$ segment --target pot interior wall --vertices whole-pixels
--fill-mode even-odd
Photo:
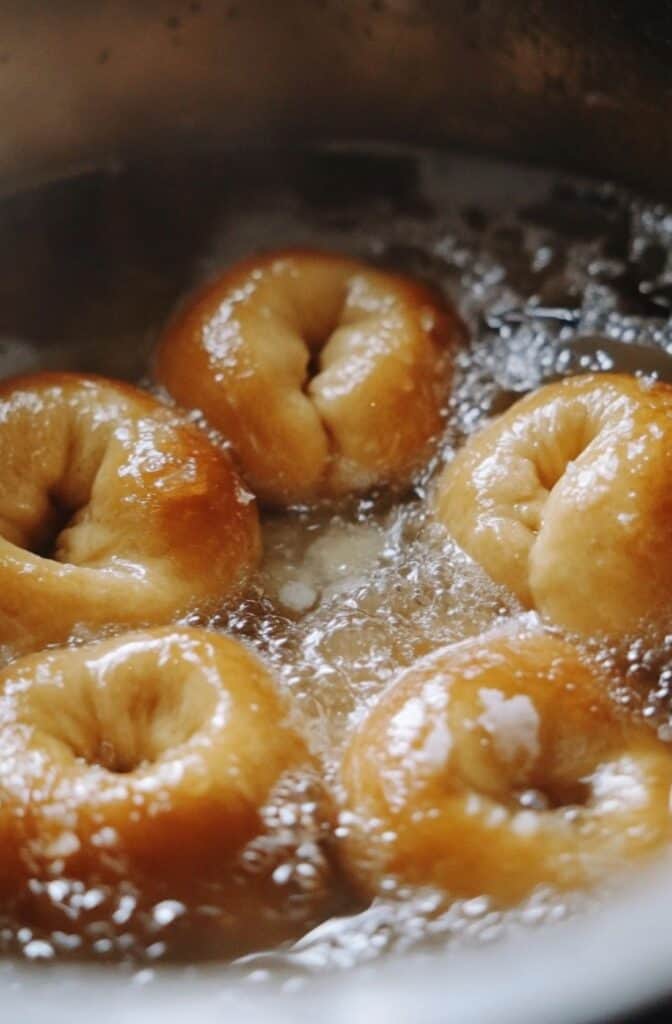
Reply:
[[[158,151],[168,158],[192,146],[368,138],[460,145],[590,171],[663,193],[670,192],[668,169],[672,158],[672,4],[668,3],[530,0],[490,3],[424,0],[288,0],[284,3],[151,0],[141,6],[131,0],[102,0],[93,7],[83,0],[48,6],[35,0],[8,0],[0,13],[0,139],[0,176],[6,188],[22,187],[36,179]]]

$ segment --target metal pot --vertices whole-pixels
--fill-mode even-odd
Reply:
[[[672,3],[527,0],[283,0],[100,0],[95,6],[80,0],[6,0],[0,7],[0,190],[6,194],[81,172],[151,155],[165,160],[195,149],[371,139],[460,146],[610,177],[661,196],[672,194]],[[388,1021],[573,1022],[596,1020],[649,1003],[670,989],[668,956],[672,943],[672,873],[664,868],[603,910],[582,920],[477,953],[436,953],[421,959],[389,959],[370,969],[320,977],[302,989],[282,992],[224,978],[215,966],[190,973],[165,968],[148,985],[146,973],[132,979],[113,968],[2,965],[6,1020],[57,1021],[173,1022],[192,1014],[207,1023],[233,1014],[240,1020]]]

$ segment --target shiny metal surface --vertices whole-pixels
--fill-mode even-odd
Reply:
[[[672,3],[585,0],[182,0],[1,0],[0,11],[0,190],[11,191],[78,170],[201,148],[342,139],[374,139],[458,145],[612,177],[662,195],[672,195]],[[592,918],[516,946],[416,963],[388,962],[371,971],[322,980],[290,997],[230,987],[212,970],[190,978],[167,971],[146,987],[112,971],[2,966],[3,1019],[25,1021],[174,1022],[197,1012],[199,1020],[322,1020],[336,1024],[385,1021],[572,1022],[600,1020],[660,996],[669,983],[669,950],[672,945],[672,883],[668,873],[652,887]]]
[[[99,0],[94,5],[83,0],[5,0],[0,7],[0,175],[7,188],[75,168],[158,150],[167,155],[188,145],[280,142],[340,138],[389,138],[427,143],[456,143],[604,174],[669,194],[672,141],[672,5],[666,0],[644,5],[628,0],[605,4],[599,0],[488,0]]]

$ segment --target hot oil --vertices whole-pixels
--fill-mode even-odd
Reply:
[[[209,625],[241,639],[264,657],[300,709],[312,744],[333,780],[345,738],[399,671],[433,649],[516,619],[523,610],[443,535],[426,511],[433,473],[469,433],[531,389],[568,373],[619,369],[672,379],[672,212],[611,185],[564,179],[550,173],[457,156],[379,149],[338,149],[241,161],[229,156],[95,175],[4,203],[0,209],[0,375],[43,367],[96,371],[148,382],[152,343],[171,306],[197,282],[248,253],[278,246],[333,248],[429,281],[458,303],[472,339],[457,355],[455,385],[447,398],[448,426],[436,457],[404,495],[376,494],[339,506],[263,514],[264,563],[244,601],[221,609]],[[598,897],[561,896],[539,889],[520,907],[503,915],[485,896],[445,905],[432,892],[392,892],[367,908],[344,891],[342,911],[286,950],[253,955],[239,965],[257,981],[284,971],[300,973],[367,962],[387,950],[463,941],[483,943],[584,910]],[[170,898],[141,913],[132,887],[71,892],[72,926],[48,936],[8,921],[0,936],[5,948],[36,959],[72,955],[150,963],[175,955],[218,957],[212,907],[188,908]],[[613,696],[671,739],[672,661],[667,650],[640,643],[625,651],[597,651],[598,657],[623,669],[625,681]],[[39,284],[40,306],[30,299]],[[53,900],[65,897],[56,885]]]
[[[475,635],[517,609],[514,600],[494,584],[427,519],[423,497],[395,508],[378,510],[374,501],[364,501],[354,508],[340,513],[300,511],[266,520],[264,531],[266,553],[259,583],[259,604],[250,615],[237,609],[221,620],[221,627],[246,637],[272,664],[312,724],[311,735],[321,757],[329,764],[337,762],[343,739],[398,671],[438,646]]]

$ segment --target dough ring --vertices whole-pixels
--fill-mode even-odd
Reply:
[[[231,441],[244,477],[263,500],[276,505],[294,504],[366,490],[379,485],[404,486],[429,455],[442,427],[445,403],[452,372],[452,349],[464,331],[454,311],[426,286],[341,256],[311,251],[289,250],[273,252],[240,263],[205,286],[180,309],[160,340],[156,362],[156,378],[181,405],[201,410],[208,422]]]
[[[224,452],[215,447],[199,429],[178,419],[173,411],[132,386],[99,378],[57,373],[45,373],[3,382],[0,390],[0,642],[17,651],[33,650],[68,638],[76,629],[99,630],[110,627],[165,623],[196,610],[213,607],[246,579],[259,558],[260,542],[256,508]]]

